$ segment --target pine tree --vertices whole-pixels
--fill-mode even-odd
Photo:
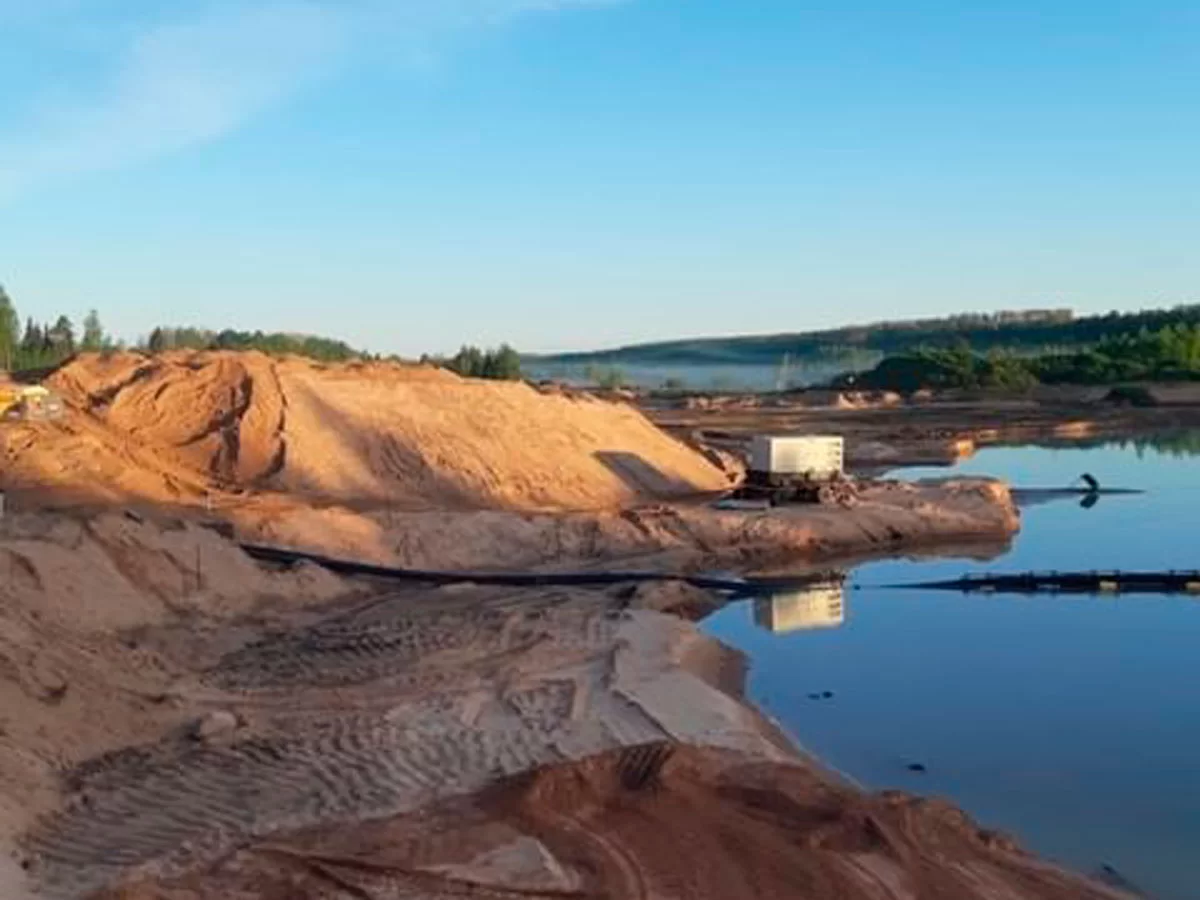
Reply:
[[[20,344],[20,348],[23,353],[30,354],[35,354],[41,350],[43,339],[42,330],[30,316],[27,321],[24,333]]]
[[[4,288],[0,285],[0,364],[6,370],[12,371],[20,324],[18,316],[11,300]]]
[[[61,314],[53,326],[47,330],[47,341],[55,362],[60,361],[74,354],[75,350],[75,343],[74,328],[69,318]]]
[[[98,352],[104,347],[104,333],[97,310],[91,309],[85,317],[83,323],[83,334],[81,344],[81,349],[86,352]]]
[[[167,340],[166,335],[161,327],[156,327],[151,333],[148,339],[148,349],[151,354],[160,354],[167,348]]]

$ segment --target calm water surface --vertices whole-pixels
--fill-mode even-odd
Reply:
[[[1168,451],[1144,447],[1054,450],[1031,448],[986,450],[957,468],[962,473],[997,475],[1018,486],[1061,487],[1087,470],[1106,485],[1145,488],[1144,497],[1104,498],[1090,510],[1069,499],[1025,509],[1022,533],[1009,553],[996,560],[887,561],[856,569],[839,610],[835,598],[733,604],[706,622],[710,632],[747,653],[752,661],[751,695],[817,756],[871,788],[893,787],[951,798],[986,824],[1015,833],[1031,848],[1088,872],[1108,863],[1143,890],[1164,900],[1200,898],[1200,599],[1161,597],[1016,597],[900,591],[880,586],[982,571],[1119,568],[1200,568],[1200,459],[1180,451],[1189,442],[1176,440]],[[942,470],[907,470],[905,477],[947,474]],[[908,771],[913,762],[926,766],[924,774]],[[829,690],[831,699],[809,699]]]
[[[739,365],[635,364],[593,365],[528,362],[523,366],[526,376],[535,379],[550,379],[580,384],[594,383],[596,374],[616,369],[624,386],[655,389],[673,385],[691,390],[748,391],[762,391],[805,386],[826,382],[851,368],[844,364],[798,364],[782,369],[779,363],[767,365]],[[862,367],[869,368],[877,362],[868,356]]]

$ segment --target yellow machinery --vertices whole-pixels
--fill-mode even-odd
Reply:
[[[0,385],[0,418],[7,421],[51,420],[60,418],[63,412],[63,405],[60,397],[41,385],[23,386],[10,385]]]

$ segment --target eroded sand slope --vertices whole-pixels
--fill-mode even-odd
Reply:
[[[381,505],[450,508],[593,509],[649,498],[666,499],[726,487],[726,476],[698,453],[663,433],[632,407],[581,397],[542,394],[525,384],[475,381],[434,369],[386,364],[320,365],[298,359],[276,360],[258,353],[182,352],[151,358],[135,354],[82,356],[53,375],[49,383],[63,394],[71,410],[65,422],[7,427],[3,433],[8,487],[59,491],[87,499],[133,498],[188,504],[238,491],[280,492],[315,503],[337,503],[361,508]]]

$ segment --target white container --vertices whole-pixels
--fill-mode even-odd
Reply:
[[[755,436],[751,442],[749,468],[753,471],[774,475],[787,475],[806,476],[819,480],[828,480],[842,475],[844,470],[844,442],[841,436]]]
[[[756,601],[755,616],[757,624],[762,628],[778,633],[835,628],[840,627],[845,621],[844,594],[842,585],[813,586],[805,590],[779,594]]]

